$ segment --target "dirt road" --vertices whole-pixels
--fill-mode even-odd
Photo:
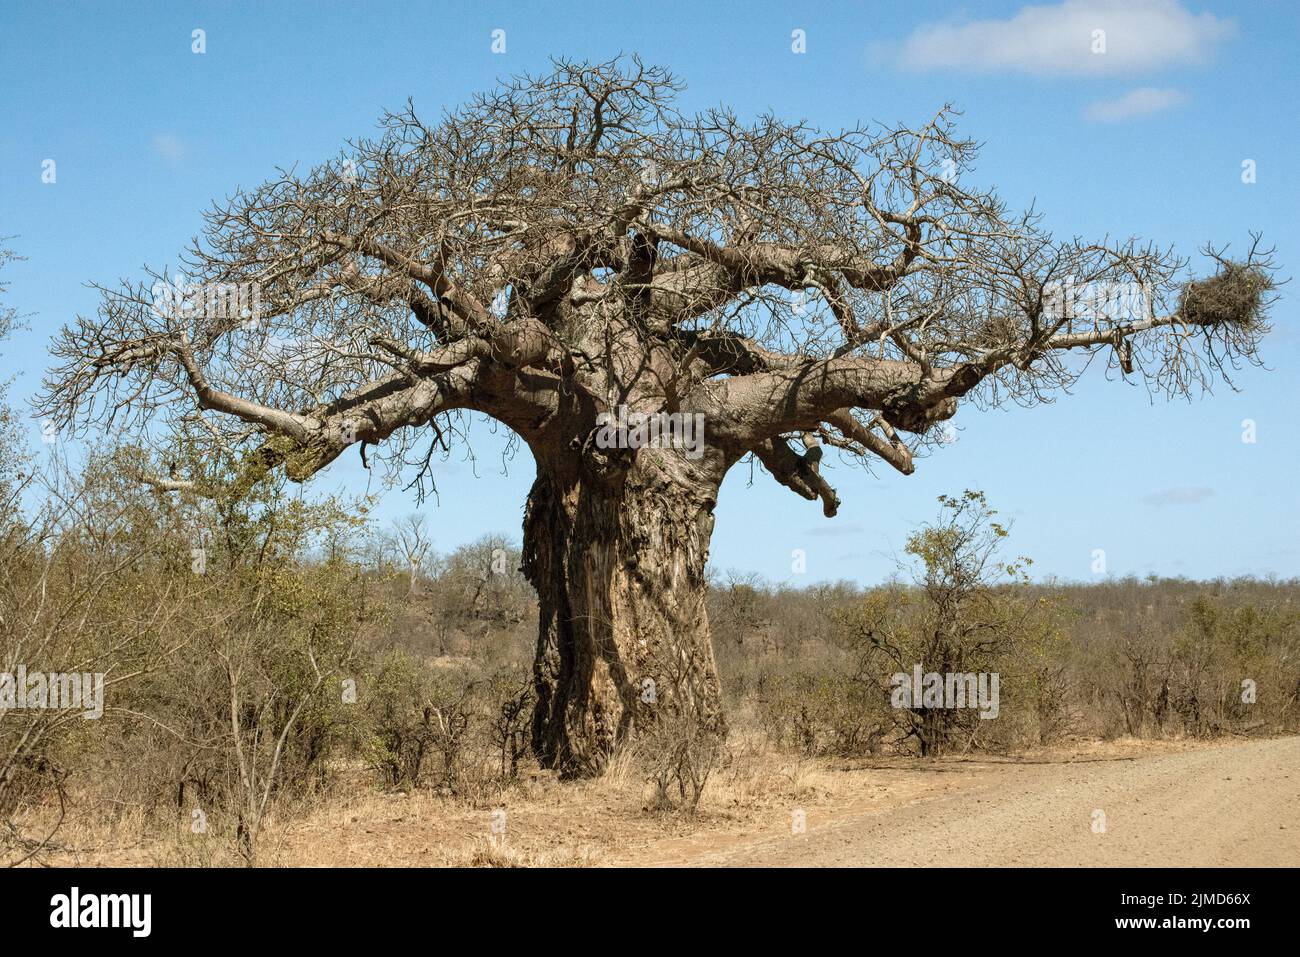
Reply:
[[[904,805],[808,817],[806,833],[762,837],[695,854],[674,863],[719,866],[1300,866],[1300,737],[1221,744],[1179,753],[1060,763],[963,763],[952,787]]]

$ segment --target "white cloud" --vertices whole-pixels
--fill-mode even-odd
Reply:
[[[1219,42],[1234,33],[1235,22],[1209,13],[1193,14],[1175,0],[1066,0],[1061,4],[1025,6],[1009,18],[926,24],[916,29],[902,44],[895,56],[904,67],[921,70],[949,68],[974,72],[1014,72],[1041,75],[1122,75],[1153,71],[1170,65],[1205,62]],[[1097,30],[1104,31],[1104,52],[1094,52]]]
[[[1181,487],[1165,489],[1142,498],[1142,503],[1151,506],[1180,506],[1197,504],[1213,496],[1215,492],[1212,488],[1200,486],[1201,487]]]
[[[1150,114],[1173,108],[1187,101],[1187,95],[1177,89],[1165,88],[1142,87],[1133,90],[1116,99],[1097,101],[1089,105],[1085,111],[1085,117],[1090,120],[1105,122],[1117,121]]]
[[[156,155],[168,163],[177,163],[189,152],[187,148],[175,135],[167,133],[160,133],[152,137],[151,148]]]

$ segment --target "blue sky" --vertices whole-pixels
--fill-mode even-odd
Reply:
[[[210,201],[295,163],[310,165],[335,153],[345,139],[371,132],[381,110],[412,99],[429,118],[510,73],[545,70],[550,55],[603,60],[622,50],[670,67],[687,82],[686,108],[728,103],[743,115],[772,111],[831,128],[872,120],[922,123],[947,101],[964,111],[960,129],[985,145],[972,182],[994,186],[1014,207],[1036,202],[1057,234],[1141,236],[1192,254],[1208,240],[1240,247],[1259,229],[1289,276],[1300,261],[1296,50],[1300,50],[1300,7],[1286,2],[988,4],[872,3],[370,3],[4,4],[0,19],[0,232],[26,260],[9,270],[10,303],[30,315],[29,328],[0,348],[0,379],[15,375],[14,396],[22,400],[38,387],[49,335],[64,321],[95,306],[86,282],[138,276],[142,265],[172,265]],[[1296,402],[1300,352],[1292,287],[1286,287],[1264,350],[1267,370],[1244,369],[1236,385],[1191,403],[1150,402],[1144,389],[1090,374],[1071,395],[1039,408],[958,412],[958,439],[922,461],[913,477],[837,465],[830,474],[844,504],[835,521],[764,476],[739,466],[727,479],[718,508],[712,563],[795,584],[842,578],[874,583],[888,575],[911,527],[934,515],[937,494],[978,486],[1015,524],[1014,549],[1034,557],[1038,574],[1093,580],[1093,550],[1105,549],[1108,575],[1299,575]],[[533,467],[525,450],[502,472],[500,437],[478,427],[477,463],[452,461],[434,470],[441,498],[425,504],[439,551],[498,530],[517,536]],[[319,488],[362,488],[366,476],[350,454],[316,480]],[[392,518],[415,510],[413,495],[394,488],[383,496],[381,515]],[[1106,29],[1106,53],[1089,51],[1092,28]],[[790,573],[794,548],[807,553],[807,573]],[[1242,443],[1242,420],[1255,420],[1258,441]],[[190,50],[195,28],[206,32],[206,53]],[[1256,182],[1242,183],[1242,162],[1255,160]],[[505,30],[506,53],[490,50],[496,29]],[[41,182],[46,159],[56,161],[56,182]],[[794,30],[805,31],[806,53],[792,52]]]

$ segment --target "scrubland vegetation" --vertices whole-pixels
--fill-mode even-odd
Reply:
[[[0,834],[6,862],[38,861],[69,847],[79,823],[129,821],[138,833],[173,842],[180,861],[259,863],[267,820],[286,821],[347,791],[420,793],[455,804],[491,809],[541,774],[529,751],[536,599],[519,573],[519,551],[502,535],[441,554],[420,517],[385,527],[369,518],[367,501],[303,500],[274,478],[210,497],[162,491],[137,481],[142,449],[100,449],[79,472],[11,454],[4,475],[6,505],[0,539],[0,670],[104,673],[104,717],[91,721],[71,709],[15,710],[0,716]],[[692,717],[665,714],[616,759],[620,776],[645,784],[640,814],[688,813],[740,749],[807,759],[965,752],[1004,753],[1081,738],[1265,735],[1300,728],[1300,585],[1294,582],[1121,579],[1086,585],[1031,582],[1025,560],[1008,558],[1008,534],[979,492],[942,499],[937,520],[914,533],[897,580],[866,590],[846,583],[791,589],[735,574],[715,574],[707,598],[730,727],[726,743],[688,734]],[[998,672],[1002,697],[995,721],[976,711],[894,707],[890,678],[916,664],[933,671]],[[670,691],[674,672],[668,662],[653,679]],[[215,465],[208,472],[214,490],[230,478]]]

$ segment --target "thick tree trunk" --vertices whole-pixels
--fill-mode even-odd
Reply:
[[[599,773],[614,748],[642,725],[654,720],[667,695],[688,696],[689,710],[708,734],[724,733],[718,682],[705,609],[705,570],[718,483],[652,450],[642,450],[634,466],[611,479],[590,475],[562,476],[541,466],[529,498],[524,527],[524,571],[538,592],[541,625],[534,670],[538,698],[532,726],[534,748],[543,764],[571,777]]]

